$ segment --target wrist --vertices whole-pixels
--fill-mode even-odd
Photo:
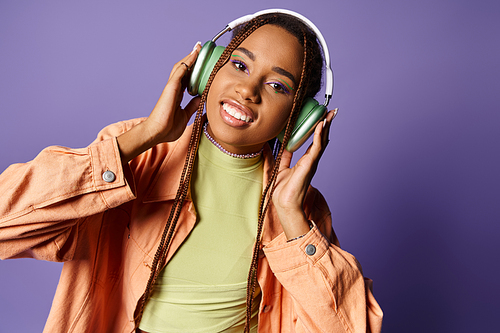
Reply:
[[[284,233],[288,240],[293,239],[306,234],[310,229],[309,222],[303,210],[289,210],[278,212],[278,217],[282,226]]]
[[[142,144],[148,146],[148,149],[164,141],[162,137],[165,132],[158,123],[153,120],[148,116],[145,121],[139,124],[138,131],[142,136],[141,140]]]
[[[137,125],[128,131],[124,133],[117,137],[117,141],[123,164],[127,163],[134,158],[155,145],[155,140],[152,136],[147,134],[151,133],[144,122]]]
[[[307,219],[304,211],[303,211],[302,207],[288,208],[276,207],[276,210],[279,218],[282,223],[287,223],[287,221],[307,221]]]
[[[288,239],[287,242],[291,242],[295,240],[299,239],[305,236],[309,231],[308,232],[299,236],[295,237],[291,239]],[[309,228],[309,230],[313,229],[314,225],[314,222],[312,220],[308,220]]]

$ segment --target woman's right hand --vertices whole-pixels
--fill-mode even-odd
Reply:
[[[175,64],[171,72],[167,83],[160,97],[153,110],[147,119],[130,130],[117,137],[118,144],[122,158],[122,163],[127,163],[132,159],[148,149],[162,142],[168,142],[177,140],[183,133],[190,118],[199,106],[200,98],[196,97],[191,100],[183,110],[180,105],[185,89],[189,70],[194,64],[201,48],[199,41],[191,53]]]
[[[145,122],[145,128],[156,143],[175,141],[181,136],[192,114],[198,109],[200,98],[196,97],[191,100],[183,110],[180,105],[186,86],[189,70],[194,64],[201,48],[200,43],[196,43],[191,53],[175,64],[171,72],[167,83],[156,105],[148,118]]]

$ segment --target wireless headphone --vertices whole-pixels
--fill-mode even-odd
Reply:
[[[300,14],[289,10],[281,9],[269,9],[257,12],[253,14],[244,16],[232,21],[219,33],[210,41],[206,42],[203,46],[193,67],[189,81],[188,88],[188,92],[193,96],[202,94],[206,86],[209,77],[215,65],[225,49],[223,46],[216,46],[215,41],[225,33],[232,30],[236,27],[249,21],[256,17],[267,14],[278,13],[287,14],[300,20],[314,32],[323,50],[326,71],[325,102],[321,105],[313,98],[306,98],[303,102],[294,128],[286,148],[288,151],[293,152],[299,148],[309,137],[313,133],[316,126],[325,116],[327,112],[327,106],[333,94],[333,73],[331,66],[329,51],[325,39],[317,27],[309,20]],[[283,143],[284,130],[278,135],[278,139]]]

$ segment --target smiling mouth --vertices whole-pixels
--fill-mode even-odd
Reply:
[[[223,103],[222,106],[225,111],[235,119],[243,121],[247,123],[253,122],[253,119],[249,116],[246,115],[241,112],[236,108],[226,103]]]

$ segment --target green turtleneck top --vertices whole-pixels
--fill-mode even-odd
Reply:
[[[162,271],[154,287],[153,293],[145,308],[140,327],[145,332],[243,332],[246,309],[246,292],[247,280],[256,234],[259,204],[262,192],[263,167],[262,156],[246,159],[231,157],[222,152],[202,134],[192,177],[191,193],[197,214],[197,223],[188,237]],[[257,332],[257,318],[260,294],[258,289],[252,313],[252,332]]]

